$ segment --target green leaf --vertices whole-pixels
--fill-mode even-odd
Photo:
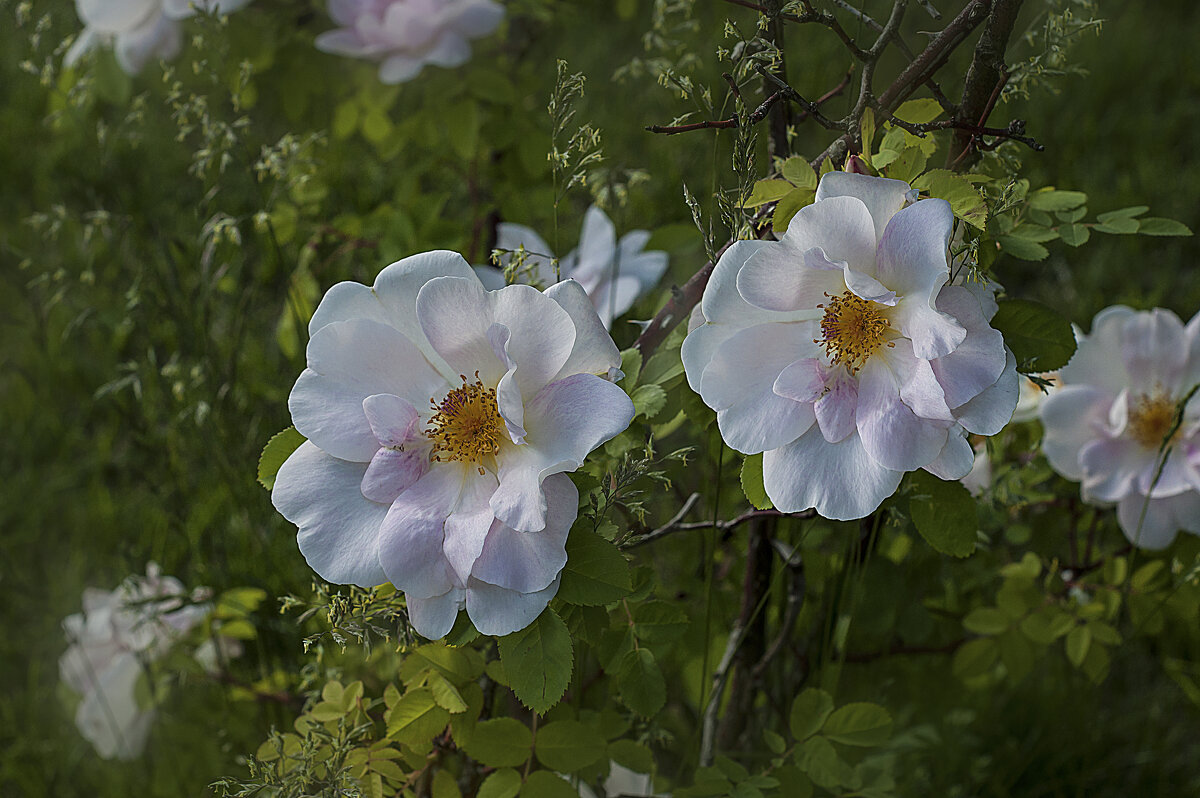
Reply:
[[[1024,223],[1014,229],[1010,234],[1026,241],[1031,241],[1037,243],[1042,243],[1057,239],[1059,235],[1058,231],[1038,224]]]
[[[1086,657],[1092,641],[1092,634],[1090,628],[1084,624],[1073,628],[1066,638],[1065,647],[1068,660],[1077,667],[1081,667]]]
[[[830,694],[818,688],[807,688],[796,697],[792,704],[789,717],[789,728],[796,741],[802,741],[815,734],[819,731],[833,711],[834,703]]]
[[[435,702],[451,714],[458,714],[466,711],[467,705],[460,692],[441,674],[435,671],[430,674],[428,684],[432,692]]]
[[[829,740],[821,735],[809,739],[797,751],[797,763],[800,767],[816,785],[833,790],[843,783],[844,774],[849,767],[841,761]]]
[[[478,798],[515,798],[520,791],[522,784],[519,771],[509,768],[504,768],[493,772],[483,781],[478,792]]]
[[[661,386],[653,384],[644,384],[636,387],[631,395],[635,410],[635,417],[643,417],[647,420],[652,420],[662,409],[665,405],[667,400],[667,394]]]
[[[921,124],[933,121],[942,114],[942,109],[938,102],[930,97],[906,101],[896,109],[894,116],[900,120],[914,124]]]
[[[1008,630],[995,638],[999,648],[999,656],[1008,674],[1008,678],[1017,682],[1031,672],[1035,663],[1035,652],[1031,643],[1016,628]]]
[[[794,186],[786,180],[776,179],[763,179],[755,182],[750,195],[743,204],[742,208],[753,208],[780,200],[793,190]]]
[[[1103,213],[1097,215],[1097,220],[1102,223],[1116,219],[1137,217],[1149,210],[1149,206],[1132,206]]]
[[[869,747],[881,745],[890,738],[893,724],[892,718],[886,709],[873,703],[857,702],[840,707],[829,716],[821,730],[822,734],[833,741],[846,745]]]
[[[1039,190],[1028,197],[1030,207],[1036,210],[1051,212],[1071,210],[1087,202],[1087,196],[1084,192],[1074,191],[1057,190],[1050,188],[1045,188]]]
[[[531,773],[527,779],[520,793],[520,798],[579,798],[579,794],[567,780],[550,771],[541,770]]]
[[[650,773],[654,767],[654,760],[652,752],[645,746],[629,739],[618,739],[608,744],[607,756],[615,762],[637,773]]]
[[[1010,620],[1006,614],[997,609],[989,607],[981,607],[970,612],[963,620],[964,628],[977,634],[986,635],[994,635],[999,634],[1009,628]]]
[[[1192,230],[1182,223],[1171,219],[1156,217],[1141,218],[1137,232],[1142,235],[1163,236],[1193,236]]]
[[[909,478],[910,492],[910,515],[917,530],[932,547],[941,553],[957,557],[967,557],[974,551],[977,539],[978,517],[976,502],[967,489],[958,481],[944,481],[926,471],[917,471]]]
[[[577,524],[571,531],[566,543],[567,563],[563,569],[558,598],[570,604],[589,606],[600,606],[619,600],[631,591],[631,582],[628,562],[615,545],[586,528],[584,524]]]
[[[257,477],[259,483],[268,490],[272,490],[279,469],[287,458],[307,439],[292,427],[288,427],[271,438],[263,449],[258,462]]]
[[[670,642],[676,640],[686,632],[689,622],[687,614],[684,609],[676,604],[658,600],[651,600],[635,605],[633,609],[634,632],[639,638],[652,642]]]
[[[968,179],[949,170],[935,169],[925,173],[913,181],[912,186],[934,197],[944,199],[950,203],[955,216],[979,229],[983,229],[987,218],[987,205],[983,196]]]
[[[1087,242],[1090,238],[1090,230],[1087,226],[1080,224],[1065,224],[1059,227],[1059,233],[1062,240],[1067,244],[1074,247],[1080,246]]]
[[[547,768],[565,773],[573,772],[584,768],[602,759],[606,752],[605,740],[595,727],[573,720],[562,720],[549,723],[538,730],[535,742],[535,752],[539,761]]]
[[[665,679],[651,651],[645,647],[626,652],[618,661],[615,668],[618,692],[623,702],[633,711],[644,717],[655,717],[665,704],[666,696]]]
[[[765,491],[763,472],[763,455],[761,453],[746,456],[742,463],[741,474],[741,484],[743,491],[751,505],[760,510],[772,509],[773,505]]]
[[[806,188],[796,188],[778,202],[772,216],[772,230],[777,233],[785,233],[791,220],[800,209],[812,203],[815,198],[815,190]]]
[[[1039,303],[1026,300],[1002,300],[991,324],[1004,335],[1005,342],[1013,352],[1018,364],[1038,372],[1054,371],[1065,366],[1075,351],[1076,343],[1070,323],[1063,314]]]
[[[968,641],[956,651],[952,663],[952,673],[960,679],[967,680],[987,673],[993,666],[999,654],[999,649],[995,639],[990,637],[986,637]]]
[[[1093,229],[1098,232],[1110,234],[1128,235],[1138,233],[1140,226],[1139,220],[1133,218],[1117,217],[1095,225]]]
[[[873,108],[867,107],[864,110],[860,123],[860,138],[863,156],[869,164],[870,161],[870,154],[876,129],[876,122]]]
[[[416,746],[426,743],[445,728],[450,719],[450,714],[443,708],[437,705],[433,697],[432,691],[426,688],[410,690],[386,713],[388,736],[401,742]]]
[[[511,689],[526,707],[540,715],[555,705],[565,692],[572,671],[573,657],[571,638],[562,620],[551,608],[547,608],[532,624],[524,629],[499,639],[500,658]]]
[[[619,384],[628,392],[637,385],[643,362],[643,357],[640,350],[632,347],[621,352],[622,361],[620,368],[624,375]]]
[[[440,769],[434,772],[431,787],[431,798],[462,798],[462,796],[454,776],[450,771],[444,769]]]
[[[1035,261],[1044,260],[1049,254],[1048,250],[1040,244],[1026,239],[1010,235],[999,235],[996,240],[1004,252],[1022,260]]]
[[[478,723],[469,741],[464,748],[471,757],[489,767],[514,767],[525,763],[530,756],[533,743],[532,732],[522,723],[513,718],[501,717]]]
[[[798,188],[815,190],[818,181],[817,176],[806,159],[796,156],[785,159],[781,170],[785,179]]]
[[[1075,621],[1071,616],[1054,606],[1048,606],[1040,608],[1021,620],[1019,624],[1020,631],[1033,642],[1048,645],[1069,632],[1073,628]]]

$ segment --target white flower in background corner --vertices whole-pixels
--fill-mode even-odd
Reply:
[[[1052,467],[1066,478],[1081,482],[1084,501],[1105,505],[1116,504],[1119,524],[1130,541],[1144,548],[1161,549],[1170,544],[1179,529],[1200,533],[1200,394],[1185,407],[1182,423],[1170,439],[1171,452],[1156,483],[1160,444],[1171,430],[1178,404],[1200,380],[1200,312],[1185,326],[1173,312],[1162,309],[1138,312],[1123,306],[1112,306],[1096,314],[1090,335],[1077,334],[1078,348],[1068,365],[1060,371],[1061,386],[1042,402],[1041,417],[1044,428],[1042,448]],[[1143,505],[1147,510],[1139,532]]]
[[[250,0],[76,0],[77,13],[86,26],[65,56],[65,65],[69,67],[76,63],[82,55],[96,46],[111,44],[120,65],[125,72],[135,75],[152,59],[171,59],[178,55],[182,46],[182,27],[179,21],[194,15],[197,9],[207,12],[231,13],[245,6]]]
[[[502,223],[497,226],[497,249],[516,251],[523,247],[527,254],[523,266],[530,273],[518,275],[518,282],[525,282],[527,278],[543,286],[552,285],[562,279],[574,279],[580,283],[589,297],[606,328],[611,328],[612,321],[625,313],[637,299],[653,290],[669,266],[667,252],[643,250],[652,233],[636,229],[617,240],[613,223],[601,208],[593,204],[586,213],[578,247],[559,261],[557,274],[552,263],[553,255],[549,246],[535,231],[522,225]],[[482,282],[490,289],[505,285],[503,269],[492,266],[474,267]],[[504,258],[504,266],[511,262],[512,255]]]
[[[83,612],[67,617],[62,624],[71,645],[59,660],[60,676],[81,698],[74,721],[102,758],[133,759],[143,750],[154,716],[154,709],[139,707],[135,690],[146,664],[161,656],[183,635],[207,616],[212,606],[192,603],[204,594],[195,592],[190,598],[177,578],[162,576],[157,564],[149,563],[146,577],[131,577],[113,592],[89,588],[83,593]]]
[[[1058,371],[1037,375],[1050,382],[1045,389],[1031,378],[1023,374],[1019,382],[1020,387],[1017,405],[1012,418],[1012,423],[1022,423],[1038,419],[1041,406],[1045,399],[1061,385]]]
[[[764,453],[764,486],[775,507],[789,512],[812,508],[825,517],[842,520],[864,517],[895,491],[904,472],[922,468],[944,479],[959,479],[969,472],[975,459],[965,434],[995,435],[1010,418],[1017,399],[1015,360],[989,322],[994,304],[987,308],[978,293],[991,295],[983,286],[949,285],[948,246],[954,219],[949,204],[939,199],[917,200],[906,182],[833,171],[822,178],[813,204],[798,211],[781,241],[738,241],[720,257],[705,291],[701,307],[705,323],[690,331],[681,351],[689,384],[715,411],[725,443],[744,454]]]
[[[577,281],[564,281],[543,292],[522,284],[487,292],[460,254],[438,250],[413,256],[384,268],[372,287],[350,282],[336,284],[326,294],[311,320],[308,364],[291,393],[289,404],[295,428],[309,439],[280,467],[272,494],[274,506],[299,528],[299,547],[313,569],[327,581],[371,586],[390,581],[406,594],[411,621],[419,633],[433,640],[447,634],[463,606],[480,632],[502,636],[532,623],[557,591],[568,531],[577,514],[577,490],[565,473],[577,469],[592,450],[626,428],[634,415],[632,401],[612,380],[619,376],[620,355]]]
[[[372,60],[380,63],[379,76],[384,84],[396,84],[410,80],[417,76],[427,64],[443,67],[458,67],[469,59],[471,51],[468,41],[494,32],[503,18],[504,8],[491,0],[329,0],[329,14],[340,28],[320,34],[315,40],[316,48],[328,53]]]

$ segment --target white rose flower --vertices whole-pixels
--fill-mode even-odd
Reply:
[[[762,452],[765,490],[777,509],[790,512],[813,508],[824,517],[842,520],[864,517],[895,491],[904,472],[922,468],[944,479],[959,479],[969,472],[975,459],[965,434],[995,435],[1010,418],[1018,395],[1015,361],[990,321],[979,295],[983,288],[949,284],[948,245],[954,220],[949,204],[937,198],[912,202],[915,192],[904,182],[834,171],[821,178],[814,203],[798,211],[781,241],[739,241],[726,250],[713,271],[701,303],[705,323],[690,331],[681,351],[689,383],[715,411],[724,442],[746,455]]]
[[[559,261],[557,272],[552,262],[554,256],[548,244],[532,229],[521,225],[506,223],[497,224],[496,248],[514,251],[523,247],[528,254],[523,262],[529,279],[544,286],[552,285],[562,279],[574,279],[580,283],[589,297],[606,328],[611,328],[612,321],[625,313],[635,301],[655,287],[667,269],[669,256],[663,251],[642,251],[652,234],[645,230],[634,230],[617,240],[613,223],[600,207],[593,205],[586,212],[578,247]],[[488,288],[499,288],[505,284],[503,269],[492,266],[474,267],[480,279]],[[509,254],[504,260],[505,266],[512,260]]]
[[[485,36],[495,31],[503,17],[503,7],[492,0],[329,0],[329,13],[340,28],[320,34],[315,41],[316,47],[325,52],[380,62],[379,77],[384,84],[396,84],[410,80],[417,76],[427,64],[444,67],[456,67],[466,62],[472,52],[468,40]]]
[[[69,616],[62,624],[71,645],[58,661],[62,680],[82,697],[76,713],[76,725],[103,758],[133,759],[143,750],[154,715],[153,708],[139,708],[134,692],[145,665],[164,654],[178,639],[207,616],[212,607],[190,603],[182,584],[174,577],[163,577],[156,563],[148,563],[146,577],[130,577],[116,590],[106,591],[88,588],[83,593],[83,612]]]
[[[634,415],[631,399],[609,379],[619,375],[620,355],[578,282],[565,280],[543,293],[522,284],[487,292],[458,253],[439,251],[412,256],[384,268],[372,286],[343,282],[329,289],[311,320],[307,367],[292,390],[289,405],[296,429],[309,439],[280,467],[272,494],[274,506],[299,528],[299,547],[311,566],[326,581],[372,586],[389,581],[405,592],[412,623],[419,633],[433,640],[447,634],[463,606],[481,633],[503,635],[532,623],[558,589],[567,533],[577,514],[577,490],[565,473],[579,467],[589,452],[627,427]]]
[[[112,45],[119,64],[126,73],[136,74],[152,59],[171,59],[177,56],[182,46],[182,28],[180,21],[195,14],[197,8],[209,12],[232,13],[247,4],[250,0],[76,0],[77,13],[86,26],[65,56],[65,66],[72,67],[86,52],[99,45]]]
[[[1115,305],[1096,314],[1090,335],[1077,334],[1078,347],[1069,364],[1060,371],[1061,385],[1040,406],[1044,429],[1043,450],[1052,467],[1066,478],[1081,482],[1084,501],[1104,505],[1116,505],[1119,524],[1131,542],[1144,548],[1161,549],[1170,544],[1179,529],[1200,534],[1200,396],[1193,397],[1184,410],[1182,422],[1170,440],[1171,452],[1156,483],[1160,446],[1171,429],[1179,402],[1200,380],[1200,313],[1185,326],[1173,312],[1159,308],[1141,312]],[[1144,505],[1147,513],[1138,529]]]

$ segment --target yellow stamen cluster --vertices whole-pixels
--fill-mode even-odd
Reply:
[[[1129,412],[1127,429],[1135,441],[1147,448],[1157,450],[1162,444],[1174,421],[1176,410],[1175,402],[1163,393],[1156,393],[1152,395],[1141,394],[1133,401]]]
[[[439,462],[462,461],[478,465],[486,458],[499,452],[501,443],[505,435],[505,425],[499,414],[495,390],[484,386],[476,372],[474,383],[468,383],[466,375],[460,375],[463,381],[462,387],[451,390],[440,403],[431,398],[431,408],[435,411],[425,431],[426,435],[433,443],[430,459]]]
[[[826,293],[831,302],[817,306],[826,309],[820,325],[822,337],[813,341],[824,346],[834,365],[844,365],[851,374],[856,374],[871,356],[882,346],[894,347],[894,343],[884,340],[891,327],[890,322],[884,314],[885,307],[878,303],[862,299],[848,290],[836,297]]]

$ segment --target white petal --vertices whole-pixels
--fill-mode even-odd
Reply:
[[[156,59],[170,60],[177,56],[182,48],[182,35],[180,23],[168,19],[160,14],[141,26],[133,30],[117,34],[114,47],[114,51],[118,62],[124,71],[130,74],[137,74],[150,61]]]
[[[620,352],[598,316],[590,300],[580,284],[573,280],[565,280],[546,290],[545,294],[559,304],[569,314],[576,331],[572,352],[552,381],[556,381],[577,373],[587,373],[605,376],[613,369],[619,369],[621,361]]]
[[[425,63],[424,59],[404,54],[395,54],[386,58],[382,63],[379,70],[379,78],[382,83],[388,85],[394,85],[412,80],[421,72]]]
[[[498,356],[489,333],[496,322],[487,293],[474,275],[470,279],[455,277],[433,278],[421,286],[416,298],[416,312],[424,337],[455,374],[472,380],[476,371],[485,385],[494,386],[509,366]],[[522,286],[512,286],[501,290],[506,291]]]
[[[490,474],[480,475],[468,470],[463,489],[456,506],[445,521],[443,551],[459,582],[465,583],[483,548],[490,529],[501,524],[496,521],[488,503],[496,487],[496,478]]]
[[[965,434],[956,428],[949,432],[946,444],[938,458],[923,468],[943,480],[952,480],[965,479],[977,464],[978,458],[969,443]],[[988,463],[985,446],[982,451],[983,463]]]
[[[847,375],[844,369],[839,368],[835,373],[828,392],[815,403],[814,408],[816,420],[826,441],[830,443],[839,442],[857,430],[856,420],[858,401],[858,380]]]
[[[858,199],[867,207],[873,222],[876,240],[881,239],[887,224],[895,213],[903,207],[914,193],[908,184],[898,180],[874,177],[846,172],[832,171],[822,177],[817,189],[815,199],[820,202],[833,197],[853,197]]]
[[[949,422],[920,418],[900,399],[900,377],[895,374],[884,359],[876,357],[866,363],[859,380],[859,401],[856,414],[857,423],[863,446],[873,459],[884,467],[899,471],[913,470],[927,465],[936,459],[946,444]]]
[[[877,277],[886,286],[904,296],[919,297],[931,307],[938,292],[949,279],[948,248],[954,217],[949,203],[941,199],[926,199],[902,209],[891,218],[879,243]]]
[[[984,435],[995,435],[1011,420],[1020,391],[1019,379],[1023,379],[1016,373],[1016,361],[1011,351],[1005,347],[1006,359],[1004,370],[994,384],[969,401],[953,410],[954,416],[965,429],[972,433]]]
[[[412,485],[430,468],[430,453],[429,446],[400,450],[389,448],[380,448],[373,457],[364,474],[361,485],[361,491],[364,497],[374,502],[389,505],[405,490]]]
[[[472,266],[473,271],[486,290],[497,290],[504,287],[506,284],[504,272],[501,268],[490,266]]]
[[[546,527],[538,532],[518,532],[499,522],[491,528],[478,558],[470,574],[477,579],[490,584],[524,593],[536,592],[549,586],[559,574],[566,562],[565,542],[569,531],[577,516],[578,492],[571,480],[564,474],[556,474],[546,478],[542,486],[547,502]]]
[[[630,275],[620,275],[599,284],[593,293],[592,300],[597,312],[606,328],[611,328],[613,320],[620,317],[626,313],[636,300],[641,290],[641,285],[637,277]]]
[[[904,473],[885,468],[868,455],[856,433],[835,444],[827,443],[816,426],[787,446],[765,452],[763,461],[765,490],[775,507],[785,512],[796,512],[813,507],[823,517],[835,520],[850,520],[864,517],[876,509],[898,486]]]
[[[1079,459],[1080,450],[1089,442],[1099,437],[1113,400],[1112,396],[1103,389],[1089,385],[1065,385],[1045,398],[1041,406],[1040,413],[1044,432],[1042,450],[1053,469],[1070,480],[1081,481],[1085,475]]]
[[[310,340],[307,353],[309,366],[300,376],[289,397],[289,407],[296,429],[334,457],[360,462],[369,461],[380,446],[363,410],[363,401],[376,394],[392,394],[415,406],[426,406],[430,399],[445,392],[447,384],[414,344],[392,327],[370,320],[355,320],[324,325]]]
[[[452,570],[443,552],[445,521],[458,502],[466,475],[466,468],[457,463],[445,463],[436,465],[411,487],[402,493],[391,506],[380,526],[379,561],[387,577],[398,589],[418,598],[427,598],[444,594],[454,583]]]
[[[496,323],[507,326],[511,336],[506,347],[506,352],[516,366],[515,378],[524,397],[529,398],[551,382],[552,378],[558,374],[573,352],[577,334],[573,318],[556,300],[528,286],[515,285],[487,294]]]
[[[525,628],[539,616],[557,592],[561,579],[556,577],[549,587],[533,593],[522,593],[496,586],[474,579],[468,583],[466,605],[469,616],[480,633],[487,635],[502,636]]]
[[[1176,496],[1150,500],[1147,505],[1144,495],[1133,493],[1119,503],[1117,510],[1120,526],[1130,542],[1142,548],[1156,550],[1164,549],[1173,541],[1178,530],[1183,529],[1195,533],[1200,533],[1200,494],[1189,492]],[[1146,509],[1144,518],[1139,529],[1144,504]]]
[[[966,337],[951,353],[930,362],[943,388],[948,406],[957,408],[994,384],[1004,369],[1006,358],[1003,336],[987,324],[977,300],[967,289],[959,286],[946,286],[940,292],[937,301],[937,309],[954,317],[967,331]]]
[[[1151,311],[1137,314],[1125,322],[1121,343],[1121,357],[1131,380],[1130,386],[1143,386],[1142,393],[1153,393],[1156,386],[1170,394],[1176,394],[1180,389],[1187,390],[1192,386],[1180,384],[1188,358],[1188,343],[1183,324],[1175,314],[1167,310],[1157,308]]]
[[[451,31],[443,31],[434,47],[424,54],[424,59],[427,63],[446,68],[458,67],[470,59],[471,52],[470,44],[463,37]]]
[[[158,10],[158,0],[76,0],[76,8],[80,18],[87,26],[101,32],[117,33],[131,30],[145,24]]]
[[[1154,455],[1135,442],[1121,438],[1098,438],[1087,443],[1079,451],[1079,461],[1084,474],[1083,487],[1085,494],[1091,499],[1109,502],[1116,502],[1126,497],[1133,488],[1138,475],[1145,470],[1154,470]]]
[[[828,259],[835,262],[845,262],[854,270],[870,276],[876,276],[877,244],[874,223],[869,209],[858,197],[836,196],[819,201],[800,209],[792,218],[781,242],[785,249],[794,253],[803,253],[815,248],[822,250]]]
[[[824,312],[817,307],[826,303],[828,297],[841,295],[845,290],[845,271],[851,268],[845,261],[817,246],[802,250],[791,245],[785,240],[760,250],[749,257],[737,276],[737,290],[747,303],[764,310],[783,313],[808,312],[812,318],[819,318]],[[861,209],[861,204],[851,204],[848,210]]]
[[[1111,306],[1099,312],[1093,320],[1092,331],[1088,336],[1077,334],[1078,348],[1067,365],[1060,372],[1064,385],[1077,384],[1087,384],[1106,389],[1112,397],[1132,384],[1122,359],[1115,355],[1121,351],[1122,334],[1126,321],[1136,316],[1136,312],[1125,306]]]
[[[421,435],[420,420],[418,413],[410,402],[392,394],[374,394],[363,400],[363,411],[374,436],[381,446],[402,446]]]
[[[497,225],[497,237],[496,248],[515,251],[523,247],[526,253],[523,263],[523,270],[531,270],[533,278],[547,285],[551,285],[559,281],[552,266],[553,252],[549,245],[533,230],[526,226],[508,223],[501,223]],[[513,255],[505,254],[502,262],[506,265],[511,262]],[[563,271],[562,278],[571,277]]]
[[[465,591],[458,588],[451,588],[446,593],[429,598],[420,598],[406,594],[406,602],[410,621],[417,632],[427,639],[437,640],[445,636],[453,626],[459,611],[465,605]]]
[[[498,464],[500,485],[490,501],[496,517],[515,530],[533,532],[546,526],[546,500],[542,492],[542,481],[550,475],[577,469],[592,450],[628,427],[634,412],[632,401],[621,389],[612,383],[590,374],[577,374],[549,385],[535,396],[525,407],[526,444],[503,452]]]
[[[762,250],[780,245],[776,242],[753,240],[739,240],[730,245],[720,257],[711,274],[702,296],[702,307],[705,318],[711,324],[727,324],[743,327],[769,320],[778,320],[778,315],[752,306],[743,299],[737,289],[738,273],[750,257]]]
[[[503,6],[491,0],[477,0],[465,6],[454,21],[454,28],[468,38],[478,38],[492,33],[500,23],[504,14]]]
[[[379,530],[388,510],[388,506],[370,501],[362,495],[361,485],[366,468],[365,464],[342,461],[327,454],[310,442],[304,442],[279,469],[271,496],[273,505],[286,518],[299,527],[298,545],[307,562],[321,578],[330,582],[371,587],[387,581],[378,561]]]
[[[579,245],[576,251],[578,264],[571,276],[586,285],[603,283],[612,279],[613,262],[616,254],[616,242],[615,229],[612,222],[599,206],[591,205],[585,214]]]
[[[96,689],[86,694],[76,711],[75,722],[81,733],[92,743],[100,757],[106,759],[133,760],[143,751],[154,717],[154,710],[140,711],[136,700],[136,686],[144,671],[135,655],[127,652],[118,656],[98,677]]]

